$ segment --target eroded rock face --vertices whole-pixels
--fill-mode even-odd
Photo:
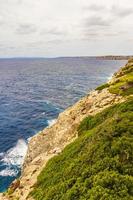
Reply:
[[[72,139],[76,137],[76,129],[79,124],[85,117],[89,115],[93,115],[107,107],[122,100],[122,97],[121,97],[117,95],[110,94],[107,89],[106,89],[101,92],[95,91],[91,92],[90,94],[82,99],[77,103],[73,106],[67,109],[67,110],[60,114],[56,122],[53,126],[50,127],[45,129],[33,137],[30,141],[28,150],[24,165],[23,173],[25,173],[26,168],[31,162],[41,162],[41,158],[40,157],[40,161],[37,160],[37,157],[41,155],[42,153],[48,155],[53,153],[55,154],[60,152]]]

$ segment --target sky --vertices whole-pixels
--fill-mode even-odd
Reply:
[[[89,56],[112,55],[133,55],[133,0],[0,0],[0,57],[47,57],[70,56]]]

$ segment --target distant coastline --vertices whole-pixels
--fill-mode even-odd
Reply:
[[[133,54],[132,56],[120,56],[122,55],[118,56],[109,55],[107,56],[103,56],[95,57],[99,59],[112,60],[129,60],[129,59],[133,58]]]
[[[7,60],[7,59],[11,60],[14,59],[19,60],[23,59],[21,60],[25,59],[29,60],[42,59],[47,59],[45,60],[49,59],[47,60],[52,59],[72,59],[74,58],[79,59],[77,58],[82,59],[83,57],[83,59],[87,58],[85,59],[96,59],[111,60],[128,60],[132,58],[133,58],[133,55],[126,55],[128,56],[124,55],[106,55],[104,56],[63,56],[57,57],[59,56],[55,57],[22,57],[24,56],[20,57],[0,57],[0,60]]]

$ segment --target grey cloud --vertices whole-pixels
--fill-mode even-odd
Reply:
[[[90,29],[86,30],[86,32],[85,32],[83,40],[92,40],[90,39],[94,40],[93,39],[97,40],[106,38],[119,37],[126,34],[125,33],[124,31],[115,31],[107,29],[99,30],[101,29],[97,30],[88,30]]]
[[[22,0],[12,0],[12,4],[13,4],[16,5],[14,4],[18,5],[22,3],[24,1]],[[10,0],[7,0],[7,3],[10,3]]]
[[[47,41],[47,44],[59,44],[63,42],[64,42],[64,40],[58,39],[55,39]],[[66,40],[65,41],[66,43]]]
[[[112,20],[107,19],[109,20],[103,18],[100,16],[92,16],[87,19],[86,20],[85,24],[87,27],[94,26],[92,27],[96,26],[100,26],[103,27],[110,26],[110,25],[112,22]]]
[[[97,37],[99,35],[100,31],[99,32],[96,30],[85,29],[87,30],[84,32],[85,39],[87,37]]]
[[[118,37],[126,34],[128,32],[124,31],[120,30],[122,31],[115,30],[110,31],[112,32],[108,31],[103,34],[106,36],[118,36]]]
[[[117,17],[126,17],[132,14],[133,14],[133,8],[129,8],[119,7],[114,5],[113,7],[112,5],[111,12],[112,14]]]
[[[82,40],[92,40],[90,39],[95,40],[93,39],[99,40],[99,38],[101,38],[101,35],[102,37],[104,32],[108,32],[108,29],[109,31],[112,25],[113,20],[111,18],[109,19],[105,19],[104,17],[98,16],[92,16],[90,17],[89,17],[85,20],[83,28],[83,35]]]
[[[99,40],[100,37],[101,39],[100,34],[96,33],[91,33],[93,34],[87,33],[85,33],[87,34],[82,37],[81,38],[82,41],[89,41],[96,40],[94,41]]]
[[[16,33],[19,34],[26,35],[27,34],[31,34],[37,32],[37,27],[35,25],[31,24],[20,24],[16,30]]]
[[[17,3],[20,4],[24,1],[22,0],[17,0]]]
[[[120,35],[117,33],[105,33],[104,36],[111,37],[116,37]]]
[[[32,48],[38,46],[42,46],[46,43],[42,40],[39,41],[29,42],[24,45],[27,47],[31,47]]]
[[[13,50],[18,48],[14,46],[9,46],[8,49]]]
[[[53,39],[49,40],[45,40],[47,41],[42,40],[34,42],[28,42],[26,45],[26,47],[30,48],[31,47],[32,48],[38,46],[45,46],[47,44],[58,44],[64,42],[64,40],[60,39]]]
[[[93,4],[89,5],[91,6],[84,8],[91,11],[102,11],[106,9],[106,7],[102,5]]]
[[[0,48],[4,48],[6,46],[2,43],[0,43]]]
[[[17,48],[15,46],[11,46],[5,45],[0,44],[0,51],[4,51],[13,50]]]
[[[49,34],[48,35],[50,34],[51,35],[64,35],[65,33],[65,32],[60,30],[59,28],[55,27],[53,28],[48,29],[44,29],[41,31],[41,35],[45,34]]]
[[[97,13],[101,13],[101,10],[104,14],[107,13],[108,13],[112,15],[112,16],[121,17],[126,17],[132,14],[133,14],[133,7],[122,7],[121,5],[121,7],[118,5],[114,5],[109,8],[105,7],[107,6],[95,4],[91,4],[89,7],[85,7],[85,9],[91,11],[95,11]]]
[[[3,25],[4,23],[4,18],[1,14],[0,16],[0,25]]]

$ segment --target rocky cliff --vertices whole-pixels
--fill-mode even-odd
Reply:
[[[22,174],[19,180],[15,180],[12,184],[7,193],[1,196],[0,195],[0,200],[9,199],[13,200],[17,199],[22,200],[30,199],[34,198],[28,195],[32,190],[34,185],[37,181],[37,177],[45,166],[48,160],[54,156],[61,153],[62,151],[68,144],[73,142],[78,136],[77,129],[82,121],[84,119],[88,116],[93,116],[107,108],[113,105],[126,101],[127,97],[125,94],[128,90],[128,97],[133,95],[131,91],[133,86],[132,75],[130,74],[130,77],[125,78],[126,74],[132,72],[133,66],[133,60],[130,60],[124,68],[121,68],[119,72],[114,75],[112,79],[108,83],[101,86],[95,90],[91,92],[74,105],[63,112],[59,116],[54,125],[43,130],[33,137],[30,141],[28,146],[28,150],[23,167]]]

